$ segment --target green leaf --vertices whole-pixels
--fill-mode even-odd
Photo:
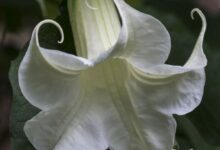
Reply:
[[[34,150],[33,146],[30,144],[24,133],[23,128],[26,121],[30,119],[38,113],[39,111],[38,109],[34,107],[30,104],[28,102],[23,96],[19,87],[18,78],[18,69],[21,61],[26,51],[27,47],[26,45],[23,50],[20,53],[17,59],[12,62],[11,65],[10,69],[9,76],[13,91],[13,100],[10,119],[10,132],[11,136],[12,150]],[[61,16],[57,17],[56,21],[61,25],[64,30],[65,38],[63,45],[57,44],[57,40],[60,39],[60,34],[58,30],[54,26],[50,25],[46,25],[42,27],[39,37],[40,43],[43,47],[61,49],[65,49],[65,51],[71,53],[75,53],[74,48],[72,34],[69,22],[68,15],[66,14],[62,14]]]

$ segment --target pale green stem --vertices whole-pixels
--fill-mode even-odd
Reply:
[[[113,0],[68,0],[68,7],[71,25],[75,42],[77,54],[80,56],[91,59],[95,59],[104,51],[108,50],[117,40],[120,30],[120,22],[118,14],[115,6]]]

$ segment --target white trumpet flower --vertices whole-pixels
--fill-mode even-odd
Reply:
[[[57,50],[47,49],[40,46],[38,39],[38,33],[41,26],[46,23],[50,23],[56,26],[60,31],[62,39],[58,42],[63,42],[63,32],[60,26],[55,21],[49,20],[45,20],[39,23],[34,29],[30,43],[26,53],[19,67],[19,84],[22,92],[26,99],[33,105],[42,110],[42,111],[30,120],[26,122],[24,130],[29,140],[37,150],[104,150],[110,147],[114,150],[171,150],[174,144],[176,125],[173,114],[183,115],[191,111],[198,106],[202,99],[205,81],[204,67],[206,66],[207,61],[202,48],[203,40],[206,28],[206,21],[204,16],[199,9],[192,9],[192,19],[195,12],[199,14],[202,20],[203,26],[190,58],[187,61],[184,66],[177,66],[165,64],[170,52],[170,38],[169,34],[163,25],[156,19],[149,15],[140,12],[132,8],[122,0],[68,0],[68,6],[71,23],[77,51],[77,56],[65,53]]]

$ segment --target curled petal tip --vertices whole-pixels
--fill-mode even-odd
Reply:
[[[205,16],[201,10],[197,8],[193,8],[195,9],[192,9],[191,13],[191,17],[194,21],[195,17],[194,19],[194,14],[197,13],[200,17],[202,21],[203,27],[203,29],[201,30],[205,31],[207,26],[207,24]]]
[[[195,8],[191,10],[191,17],[194,21],[194,18],[195,20],[194,15],[196,11],[201,17],[204,16],[201,10],[197,8]]]
[[[199,12],[198,13],[201,11],[197,8],[195,8],[191,10],[191,17],[194,21],[195,18],[194,17],[195,12]]]
[[[204,22],[206,22],[205,16],[201,10],[197,8],[193,8],[195,9],[192,9],[191,13],[191,17],[194,21],[195,17],[194,19],[194,14],[197,13],[201,18],[204,24]]]
[[[61,35],[61,39],[56,42],[60,43],[58,44],[63,43],[64,39],[64,33],[62,28],[56,21],[49,19],[47,19],[39,23],[36,27],[35,32],[36,30],[36,36],[37,44],[39,47],[39,42],[38,38],[39,32],[40,27],[44,24],[48,24],[46,23],[51,24],[52,24],[56,26],[60,32]]]
[[[61,26],[56,22],[54,20],[54,24],[59,30],[61,35],[61,39],[57,41],[59,44],[63,43],[64,41],[64,33]]]
[[[58,23],[58,26],[57,26],[59,30],[61,35],[61,39],[57,41],[59,44],[63,43],[64,41],[64,34],[62,29],[60,25]]]

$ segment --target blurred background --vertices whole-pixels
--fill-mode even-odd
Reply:
[[[205,41],[204,48],[208,58],[209,64],[206,69],[207,75],[207,81],[203,100],[200,106],[194,111],[186,116],[181,117],[176,116],[178,124],[177,137],[178,141],[184,145],[182,150],[192,148],[200,150],[198,145],[206,145],[207,150],[219,150],[220,144],[220,90],[220,8],[220,0],[139,0],[127,0],[128,3],[139,10],[152,15],[159,19],[167,28],[171,35],[172,43],[172,48],[171,55],[166,63],[173,64],[183,65],[189,56],[199,33],[202,24],[197,16],[195,21],[191,21],[190,14],[191,9],[197,7],[201,9],[207,18],[208,26]],[[9,129],[9,119],[12,102],[12,90],[8,76],[10,66],[10,62],[18,56],[19,52],[29,40],[32,31],[35,25],[44,18],[55,18],[66,6],[65,0],[61,2],[61,0],[0,0],[0,150],[11,150],[10,138],[12,134]]]
[[[0,150],[11,150],[10,144],[9,127],[9,117],[12,99],[12,92],[8,77],[8,73],[10,65],[11,60],[15,59],[18,55],[19,51],[29,39],[30,35],[35,24],[40,21],[42,17],[40,9],[36,1],[32,0],[23,0],[19,1],[15,0],[0,0]]]

